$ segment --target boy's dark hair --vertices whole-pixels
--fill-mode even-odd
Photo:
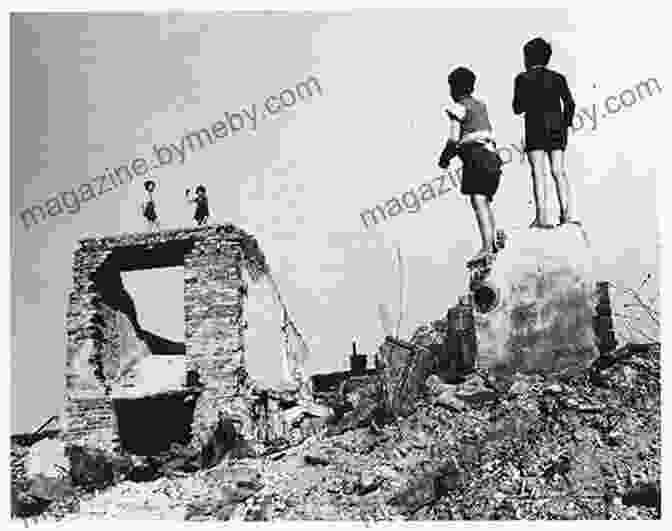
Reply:
[[[458,67],[451,72],[448,77],[448,81],[455,94],[459,97],[468,95],[473,92],[476,79],[476,75],[469,69],[465,67]]]
[[[531,66],[538,66],[536,65],[546,66],[550,59],[552,53],[551,44],[541,38],[536,38],[529,41],[524,45],[523,50],[526,65]]]
[[[144,183],[144,187],[148,192],[153,191],[156,187],[156,183],[152,180],[146,180]]]
[[[196,189],[196,193],[197,193],[201,192],[206,193],[206,190],[204,186],[202,185],[198,185]]]

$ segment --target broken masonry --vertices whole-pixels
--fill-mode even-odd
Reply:
[[[60,419],[62,440],[68,444],[103,447],[112,450],[124,450],[141,455],[155,455],[169,448],[171,443],[204,446],[216,430],[222,416],[231,420],[244,440],[265,442],[278,437],[282,427],[270,427],[265,424],[281,424],[283,409],[298,403],[297,394],[306,397],[306,389],[296,382],[300,392],[267,393],[264,407],[260,407],[259,390],[246,371],[244,334],[247,327],[243,310],[247,287],[244,272],[255,282],[269,272],[265,258],[254,238],[233,225],[215,225],[204,227],[81,239],[74,253],[73,284],[67,311],[67,345],[65,402]],[[131,297],[123,287],[121,272],[176,266],[184,267],[184,305],[185,343],[173,342],[143,329]]]

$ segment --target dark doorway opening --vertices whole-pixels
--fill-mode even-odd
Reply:
[[[113,400],[118,426],[118,432],[122,449],[133,454],[145,456],[157,455],[169,449],[172,443],[187,444],[191,437],[191,427],[197,395],[193,391],[186,391],[136,398],[123,398]]]

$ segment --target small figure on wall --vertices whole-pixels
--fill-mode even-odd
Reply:
[[[190,189],[185,190],[188,203],[196,203],[196,209],[193,218],[198,226],[204,225],[207,223],[210,217],[210,212],[208,204],[208,200],[205,187],[203,185],[199,185],[196,189],[196,194],[192,199]]]
[[[156,183],[152,180],[145,180],[144,187],[148,195],[148,199],[142,205],[142,214],[146,221],[147,225],[149,231],[156,230],[160,230],[160,228],[155,202],[153,198],[153,193],[156,188]]]

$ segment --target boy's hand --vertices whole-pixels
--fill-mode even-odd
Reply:
[[[457,117],[450,109],[446,108],[444,111],[449,118],[449,119],[459,121]]]
[[[458,149],[459,147],[457,143],[451,140],[449,140],[440,156],[438,164],[440,168],[445,169],[449,168],[451,160],[458,154]]]

